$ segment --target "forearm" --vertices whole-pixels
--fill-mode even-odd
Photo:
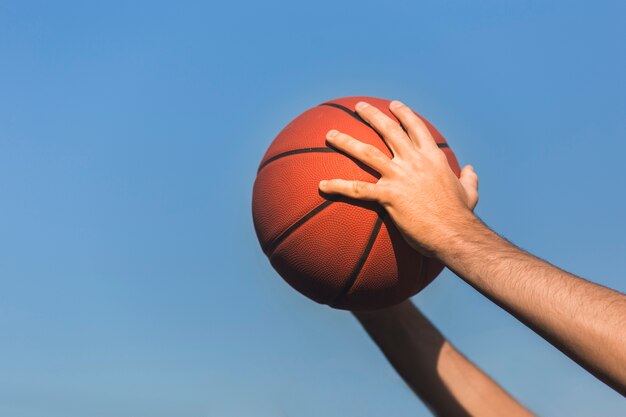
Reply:
[[[413,305],[409,300],[399,305],[383,310],[353,313],[380,348],[392,365],[413,390],[436,415],[525,416],[532,415],[490,378],[448,343],[438,331]]]
[[[500,305],[596,376],[620,392],[626,395],[626,297],[622,294],[572,275],[518,248],[493,232],[472,215],[463,220],[463,227],[456,227],[454,232],[447,235],[447,241],[438,256],[448,267],[490,299]]]

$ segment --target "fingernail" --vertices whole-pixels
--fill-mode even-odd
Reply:
[[[325,187],[327,184],[327,180],[322,180],[321,182],[320,180],[319,186],[321,187]]]
[[[398,108],[404,105],[403,104],[403,103],[397,100],[393,100],[390,104],[390,108]]]
[[[368,103],[361,101],[362,102],[358,102],[355,107],[360,110],[367,108],[369,105]]]
[[[338,131],[333,129],[334,130],[330,130],[327,134],[326,137],[328,138],[332,138],[336,136],[339,132]]]

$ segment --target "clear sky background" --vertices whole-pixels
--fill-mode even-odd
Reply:
[[[626,292],[626,175],[623,164],[626,151],[626,8],[623,1],[350,1],[268,2],[133,1],[0,1],[0,415],[13,417],[186,416],[427,416],[428,411],[395,373],[351,315],[312,303],[294,291],[274,272],[258,246],[251,221],[251,191],[257,166],[268,144],[286,123],[309,107],[339,96],[366,95],[401,99],[431,120],[446,136],[462,164],[472,163],[482,179],[478,214],[496,230],[523,247],[568,270],[615,289]],[[448,271],[413,300],[456,346],[525,404],[542,416],[625,416],[626,401]]]

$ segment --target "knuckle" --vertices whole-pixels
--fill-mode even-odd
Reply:
[[[412,109],[405,105],[404,105],[398,109],[401,113],[404,118],[411,120],[417,119],[419,117],[418,116]]]
[[[411,111],[412,117],[416,126],[422,129],[428,130],[428,128],[421,116],[416,113]]]
[[[396,193],[394,188],[386,185],[383,185],[379,187],[379,196],[380,202],[384,204],[388,204],[393,201],[396,196]]]
[[[378,117],[383,113],[375,106],[371,105],[364,110],[368,113],[373,116]]]
[[[373,110],[370,116],[372,119],[380,125],[383,125],[389,120],[387,116],[381,111],[377,109]]]
[[[387,203],[390,199],[390,195],[388,187],[382,186],[383,185],[379,186],[379,199],[382,204]]]
[[[414,113],[413,112],[413,116],[411,119],[411,128],[421,136],[432,136],[432,135],[428,127],[423,120],[423,119]]]
[[[376,157],[375,155],[375,160],[381,168],[388,170],[392,165],[392,164],[391,160],[384,155],[380,153],[377,153]]]
[[[370,160],[375,162],[382,167],[387,167],[391,164],[391,159],[389,158],[376,147],[370,145],[366,150],[367,156]]]
[[[404,135],[405,133],[401,126],[393,121],[389,120],[386,124],[386,128],[389,134],[393,136],[399,137]]]
[[[392,200],[396,198],[400,195],[399,189],[396,187],[388,187],[387,190],[387,194],[390,200]]]
[[[376,148],[371,145],[364,145],[363,151],[364,155],[372,159],[379,159],[380,155],[380,151]]]
[[[434,148],[436,149],[433,149],[432,157],[436,162],[443,163],[447,163],[447,156],[446,156],[444,151],[438,148]]]

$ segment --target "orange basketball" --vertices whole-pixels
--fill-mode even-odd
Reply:
[[[378,133],[356,114],[354,107],[358,101],[366,101],[395,119],[389,108],[389,100],[367,97],[347,97],[326,102],[304,112],[285,127],[270,145],[260,164],[254,186],[252,205],[254,225],[261,247],[278,273],[296,290],[315,301],[337,308],[354,310],[383,308],[400,302],[419,292],[441,272],[443,265],[434,259],[423,257],[407,244],[383,208],[377,204],[324,195],[318,189],[319,180],[338,178],[376,182],[380,175],[359,162],[327,145],[325,135],[331,129],[336,129],[362,141],[373,145],[391,157],[391,153]],[[440,147],[445,153],[454,172],[459,176],[459,165],[443,136],[422,117]]]

